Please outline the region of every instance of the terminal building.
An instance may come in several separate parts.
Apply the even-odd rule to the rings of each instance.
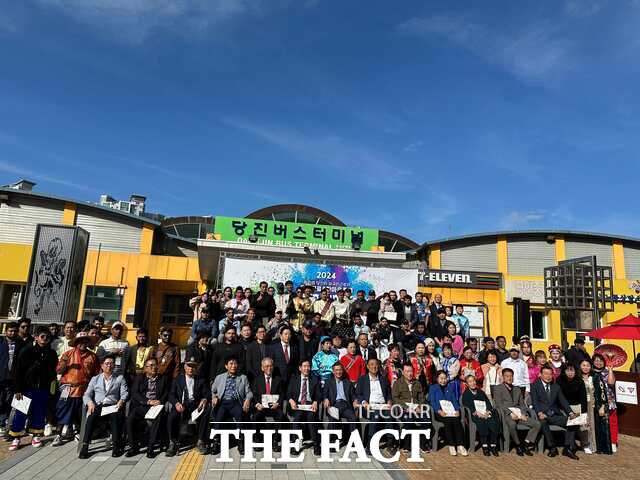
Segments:
[[[131,340],[137,326],[146,326],[154,337],[163,324],[173,327],[177,343],[187,343],[192,316],[187,299],[206,288],[257,284],[258,280],[280,281],[288,276],[298,283],[313,281],[318,285],[347,285],[353,288],[375,288],[378,294],[389,288],[405,287],[409,292],[442,293],[445,303],[463,304],[477,335],[531,336],[535,349],[545,349],[552,343],[570,343],[576,334],[638,312],[637,302],[615,303],[612,310],[595,318],[591,312],[550,310],[545,307],[543,269],[575,257],[596,256],[599,265],[612,267],[612,290],[617,295],[638,295],[640,291],[640,238],[571,231],[536,231],[498,232],[416,242],[398,233],[345,225],[338,217],[308,205],[275,205],[252,212],[242,218],[190,216],[169,218],[145,214],[143,209],[125,209],[53,196],[33,190],[34,183],[25,181],[0,188],[0,322],[20,315],[28,277],[37,224],[77,226],[90,233],[77,319],[88,319],[100,313],[109,321],[125,321]],[[630,342],[615,341],[629,352],[633,351]]]

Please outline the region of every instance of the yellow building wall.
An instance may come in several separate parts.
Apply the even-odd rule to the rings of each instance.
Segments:
[[[165,293],[173,293],[190,294],[199,287],[200,277],[197,258],[162,256],[134,253],[111,252],[90,250],[87,255],[78,319],[82,319],[82,308],[85,298],[87,286],[126,286],[120,321],[126,322],[126,315],[134,310],[138,278],[148,276],[152,279],[151,306],[148,324],[152,336],[156,335],[160,325],[160,311],[162,307],[162,298]],[[0,281],[22,283],[27,282],[32,249],[31,245],[0,244]],[[175,341],[186,341],[188,327],[175,327]],[[135,332],[132,323],[125,323],[127,328],[127,337],[130,341],[135,340]]]
[[[468,305],[474,305],[480,300],[489,306],[489,322],[485,324],[485,335],[489,334],[494,337],[501,335],[506,336],[508,345],[511,341],[514,333],[513,303],[506,301],[506,283],[513,280],[524,280],[543,281],[543,276],[526,276],[508,275],[508,244],[506,238],[498,237],[496,243],[497,264],[499,272],[503,274],[503,288],[499,290],[484,290],[457,288],[427,287],[418,288],[424,293],[431,294],[431,299],[435,293],[442,293],[444,304],[462,303]],[[614,269],[613,292],[619,295],[636,295],[634,291],[629,288],[630,280],[625,278],[623,245],[619,242],[613,242]],[[539,349],[548,352],[548,348],[552,343],[561,344],[561,331],[560,310],[547,311],[547,340],[531,340],[534,351]],[[638,315],[637,305],[616,303],[613,311],[602,316],[602,326],[617,321],[629,314]],[[620,370],[629,371],[633,357],[633,346],[631,341],[605,339],[605,343],[611,343],[621,346],[628,353],[628,361]],[[440,269],[440,244],[429,249],[429,266],[433,269]],[[566,260],[565,240],[562,236],[557,236],[555,242],[556,261]],[[574,343],[576,333],[569,331],[566,336],[570,346]],[[531,310],[545,311],[544,306],[540,304],[531,304]],[[594,345],[590,342],[586,344],[586,349],[593,354]],[[640,341],[636,341],[636,350],[640,352]]]

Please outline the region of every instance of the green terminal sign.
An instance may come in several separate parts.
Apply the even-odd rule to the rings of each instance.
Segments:
[[[375,229],[355,227],[344,227],[324,225],[287,222],[230,217],[216,216],[215,221],[214,233],[220,235],[220,240],[276,246],[287,246],[332,249],[352,249],[360,244],[360,250],[371,251],[373,246],[378,246],[379,232]]]

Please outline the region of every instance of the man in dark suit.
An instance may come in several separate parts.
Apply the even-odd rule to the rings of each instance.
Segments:
[[[356,388],[356,395],[358,403],[362,406],[366,416],[371,422],[367,426],[366,444],[370,445],[373,435],[385,427],[382,423],[384,420],[378,408],[373,407],[386,404],[390,407],[392,403],[391,388],[389,383],[385,376],[380,374],[380,366],[379,361],[375,358],[369,358],[367,365],[367,369],[368,373],[364,375],[358,380]]]
[[[319,379],[316,377],[311,377],[311,361],[308,359],[303,359],[298,366],[299,374],[292,377],[288,385],[286,397],[289,403],[290,408],[293,413],[293,430],[297,429],[302,430],[306,424],[310,431],[313,443],[313,451],[316,456],[320,456],[320,446],[318,432],[318,416],[318,403],[321,398],[321,391]]]
[[[356,354],[362,356],[366,364],[368,364],[369,359],[377,359],[377,354],[374,347],[369,344],[369,338],[366,333],[362,333],[358,335],[357,341],[358,343]]]
[[[145,363],[144,373],[135,378],[131,392],[131,403],[126,425],[130,447],[124,456],[131,457],[138,454],[139,446],[140,429],[138,425],[145,420],[145,416],[151,407],[162,405],[166,402],[168,397],[167,376],[158,374],[158,365],[155,358],[150,358]],[[155,457],[154,448],[159,428],[165,413],[161,411],[151,422],[147,437],[147,444],[146,457],[151,458]]]
[[[429,305],[430,315],[430,320],[436,318],[438,310],[442,308],[444,311],[443,299],[442,295],[439,293],[434,294],[434,298],[433,302]]]
[[[335,423],[343,419],[347,420],[349,432],[353,432],[356,428],[356,423],[355,408],[358,404],[353,384],[346,377],[344,367],[338,362],[333,365],[332,369],[333,375],[325,382],[323,394],[323,403],[329,417],[334,423],[330,428],[337,429],[341,427],[341,423]],[[346,445],[349,437],[343,433],[341,444]],[[334,407],[337,411],[333,411],[330,407]]]
[[[253,421],[259,424],[265,423],[268,417],[273,418],[275,422],[272,427],[277,431],[283,428],[282,423],[286,421],[282,406],[283,402],[284,385],[279,377],[274,376],[274,361],[269,357],[264,357],[261,362],[261,374],[257,376],[254,380],[252,391],[254,395],[253,400]],[[265,402],[262,395],[277,395],[278,399],[274,402]],[[280,446],[276,436],[274,439],[274,452],[280,452]],[[260,435],[260,427],[258,426],[258,435]]]
[[[274,361],[275,372],[284,384],[288,383],[295,370],[295,366],[298,365],[299,357],[297,346],[291,342],[292,336],[292,331],[290,327],[286,326],[280,330],[280,340],[270,345],[269,355]]]
[[[191,420],[192,414],[195,410],[201,412],[199,416],[195,421],[198,428],[198,440],[196,446],[199,453],[203,455],[207,453],[207,443],[209,435],[209,419],[211,410],[208,404],[210,393],[208,379],[197,375],[199,365],[197,357],[187,357],[184,367],[184,373],[180,374],[172,383],[169,399],[171,406],[167,421],[167,428],[170,441],[166,454],[167,457],[175,456],[178,450],[179,428],[179,423],[187,423]]]
[[[572,419],[576,417],[561,390],[559,385],[553,383],[553,370],[546,365],[541,368],[539,379],[532,384],[530,393],[534,409],[541,424],[541,429],[548,445],[549,450],[548,457],[554,457],[558,455],[558,451],[555,445],[553,435],[550,429],[550,425],[555,425],[563,427],[567,429],[564,433],[565,441],[565,446],[562,455],[572,459],[578,459],[574,452],[576,431],[578,427],[566,427],[567,421],[567,415]]]
[[[6,422],[11,411],[11,403],[13,398],[15,387],[15,368],[18,356],[25,344],[18,335],[18,322],[9,322],[6,328],[4,337],[0,337],[0,428],[6,431]]]
[[[247,376],[252,383],[262,373],[261,368],[262,360],[269,355],[269,351],[270,347],[267,343],[266,335],[267,335],[266,327],[262,325],[257,327],[254,341],[247,346],[245,354],[246,356],[246,364]]]

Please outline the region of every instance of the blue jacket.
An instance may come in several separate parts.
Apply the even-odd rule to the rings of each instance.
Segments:
[[[448,383],[443,390],[439,384],[432,385],[429,390],[429,402],[434,412],[435,413],[442,409],[440,405],[440,400],[447,400],[452,403],[456,411],[460,411],[460,406],[453,383]]]

